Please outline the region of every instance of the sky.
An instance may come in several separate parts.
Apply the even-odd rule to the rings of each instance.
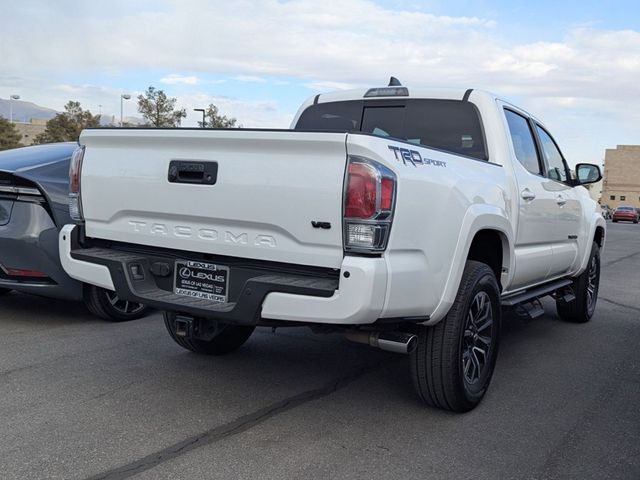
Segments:
[[[570,163],[603,161],[605,149],[621,144],[640,144],[640,1],[509,1],[289,0],[224,1],[208,0],[20,0],[0,0],[2,14],[0,33],[0,99],[18,93],[22,99],[61,111],[68,100],[77,100],[94,113],[120,117],[120,94],[129,93],[134,99],[124,102],[124,116],[137,116],[135,97],[151,85],[178,99],[178,104],[189,112],[182,126],[194,126],[202,115],[192,110],[215,102],[223,114],[235,116],[244,127],[287,128],[300,103],[314,94],[341,89],[385,85],[392,74],[408,86],[479,88],[489,90],[536,115],[550,129]]]

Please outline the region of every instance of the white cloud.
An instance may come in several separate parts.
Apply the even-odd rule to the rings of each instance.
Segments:
[[[242,126],[248,128],[288,128],[294,114],[280,111],[276,102],[270,101],[247,101],[234,98],[197,93],[180,97],[181,106],[185,107],[188,115],[182,126],[196,126],[198,121],[201,121],[201,113],[192,111],[196,108],[205,108],[211,103],[215,104],[219,109],[220,114],[230,117],[235,117]]]
[[[171,9],[155,11],[123,9],[123,14],[99,15],[101,6],[84,6],[85,15],[96,12],[90,19],[77,19],[64,8],[55,9],[47,3],[38,4],[51,20],[33,29],[33,5],[28,11],[13,6],[14,19],[4,23],[0,46],[3,70],[20,75],[73,71],[94,73],[145,69],[194,72],[187,75],[173,72],[159,80],[166,85],[195,85],[202,81],[197,72],[220,75],[231,75],[242,82],[265,82],[268,76],[296,77],[313,86],[367,85],[383,82],[392,73],[406,82],[425,84],[479,85],[495,89],[507,88],[510,95],[566,95],[570,89],[572,95],[600,98],[604,94],[618,99],[636,89],[636,80],[640,75],[640,33],[633,31],[603,31],[588,27],[575,28],[560,42],[509,43],[498,36],[493,21],[474,17],[439,16],[423,13],[386,9],[367,0],[278,2],[274,0],[222,2],[204,0],[176,1],[169,3]],[[26,30],[30,40],[25,42]]]
[[[346,83],[344,82],[328,81],[314,81],[306,84],[309,88],[320,91],[327,91],[344,90],[353,89],[357,88],[362,87],[367,84]]]
[[[188,85],[196,85],[202,81],[196,76],[184,76],[176,74],[170,74],[158,80],[162,83],[169,85],[183,84]]]
[[[233,79],[242,82],[264,83],[268,81],[266,78],[254,75],[237,75],[233,77]]]

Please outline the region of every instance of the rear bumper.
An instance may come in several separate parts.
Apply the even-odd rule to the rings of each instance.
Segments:
[[[60,257],[65,270],[73,278],[116,291],[119,297],[143,303],[158,309],[183,313],[199,317],[212,318],[228,323],[254,325],[265,319],[294,322],[345,325],[369,324],[378,320],[383,308],[386,289],[386,264],[382,258],[345,257],[340,270],[250,261],[229,257],[207,258],[206,261],[230,267],[229,303],[216,303],[209,300],[175,295],[173,291],[173,271],[160,275],[151,271],[152,265],[162,263],[172,268],[176,259],[203,260],[189,252],[153,248],[146,251],[95,247],[82,248],[77,241],[77,226],[67,224],[60,233]],[[133,276],[131,266],[139,265],[144,273],[143,278]]]
[[[7,288],[27,293],[68,300],[82,300],[82,284],[74,280],[67,275],[62,267],[58,254],[58,231],[47,211],[40,204],[16,201],[13,205],[10,217],[4,225],[0,225],[0,284],[0,288]],[[24,277],[6,274],[7,269],[31,270],[44,273],[47,277]]]
[[[634,215],[630,214],[615,214],[612,216],[612,220],[619,221],[632,221],[630,222],[638,221],[638,217]]]

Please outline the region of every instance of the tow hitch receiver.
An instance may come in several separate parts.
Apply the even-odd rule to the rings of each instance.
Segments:
[[[180,337],[187,338],[191,338],[193,335],[193,326],[194,322],[192,318],[181,316],[176,316],[175,323],[175,335]]]

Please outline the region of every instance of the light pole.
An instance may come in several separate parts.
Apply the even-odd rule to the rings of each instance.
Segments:
[[[13,123],[13,110],[12,106],[13,104],[13,100],[18,100],[20,99],[20,95],[12,94],[9,99],[10,113],[10,123]]]
[[[123,126],[123,100],[127,100],[131,99],[131,95],[129,94],[121,94],[120,101],[121,99],[120,125],[121,129]]]
[[[201,112],[202,114],[202,128],[205,128],[205,109],[201,109],[197,108],[199,109],[193,109],[194,111]]]

